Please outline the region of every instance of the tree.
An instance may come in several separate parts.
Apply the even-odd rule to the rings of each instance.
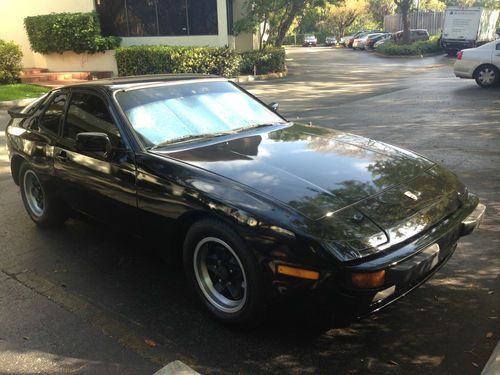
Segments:
[[[357,18],[366,12],[367,6],[365,0],[345,0],[344,2],[338,5],[327,5],[326,24],[330,30],[335,30],[338,37],[343,37],[347,28],[355,22]]]
[[[442,12],[446,9],[446,5],[443,1],[439,0],[420,0],[418,4],[419,5],[418,9],[422,11],[437,12]]]
[[[478,6],[493,9],[500,9],[500,1],[496,0],[444,0],[447,6],[454,6],[467,7]]]
[[[380,26],[382,26],[384,21],[384,16],[394,14],[396,6],[392,0],[369,0],[368,5],[368,11],[372,16],[373,20]]]
[[[403,36],[402,38],[404,43],[409,43],[410,41],[410,23],[408,15],[413,2],[413,0],[394,0],[394,2],[397,6],[400,13],[401,13],[403,26]]]
[[[263,49],[263,42],[264,36],[268,33],[269,23],[274,13],[275,13],[279,10],[280,0],[252,0],[246,2],[244,5],[245,16],[235,22],[234,28],[236,35],[243,32],[258,33],[259,35],[259,49]]]
[[[269,35],[269,41],[276,46],[281,46],[286,36],[297,17],[301,17],[307,8],[314,5],[325,4],[325,2],[332,2],[338,0],[247,0],[244,4],[244,17],[235,23],[235,30],[237,33],[242,32],[254,32],[258,30],[261,25],[266,25],[266,30]]]

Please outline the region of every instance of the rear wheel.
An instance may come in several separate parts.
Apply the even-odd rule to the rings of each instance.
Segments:
[[[500,79],[500,74],[499,70],[495,67],[491,65],[485,65],[478,68],[475,73],[474,77],[476,82],[479,86],[485,88],[491,87],[498,83]]]
[[[19,175],[21,194],[25,208],[32,220],[38,225],[42,227],[50,227],[60,225],[67,219],[68,215],[65,203],[46,189],[38,175],[32,167],[27,162],[23,162],[20,168]]]
[[[218,320],[223,323],[242,328],[252,328],[263,320],[265,309],[265,305],[263,289],[263,281],[260,269],[254,256],[234,230],[224,223],[211,219],[203,219],[194,224],[188,231],[184,244],[184,265],[187,277],[199,297],[210,313]]]

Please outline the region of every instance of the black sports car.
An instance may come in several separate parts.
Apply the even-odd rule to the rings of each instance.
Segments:
[[[235,84],[221,78],[195,75],[176,75],[121,78],[97,81],[54,90],[20,111],[9,111],[12,117],[6,130],[13,180],[19,185],[26,210],[35,223],[43,227],[61,224],[72,212],[81,212],[133,232],[157,227],[166,245],[181,237],[184,266],[187,278],[206,307],[218,320],[235,325],[247,325],[259,323],[270,306],[286,297],[308,296],[331,309],[332,315],[339,318],[360,317],[395,301],[425,281],[450,258],[460,237],[474,230],[482,218],[486,207],[447,169],[415,153],[332,129],[290,123],[276,112],[276,106],[267,106]]]

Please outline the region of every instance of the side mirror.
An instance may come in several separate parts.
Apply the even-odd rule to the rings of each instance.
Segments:
[[[22,113],[21,110],[25,107],[16,107],[8,110],[8,114],[9,114],[11,118],[26,118],[31,117],[32,114],[26,113]]]
[[[269,108],[274,112],[278,112],[279,108],[279,103],[275,102],[273,102],[269,104]]]
[[[101,152],[109,154],[111,151],[111,143],[107,134],[103,133],[95,132],[85,132],[83,133],[78,133],[76,137],[76,145],[77,151],[96,152]]]

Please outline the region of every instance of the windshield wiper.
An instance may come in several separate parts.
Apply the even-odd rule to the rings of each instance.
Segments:
[[[158,144],[149,148],[148,150],[153,150],[157,149],[171,145],[176,144],[187,142],[195,140],[202,140],[209,139],[226,135],[235,134],[237,133],[231,129],[230,131],[226,131],[222,132],[214,133],[194,134],[176,138],[165,141]]]
[[[237,128],[232,130],[225,131],[213,133],[196,134],[188,135],[168,140],[151,147],[147,150],[154,150],[172,145],[191,141],[196,140],[202,140],[214,138],[223,136],[228,135],[237,134],[243,131],[248,130],[253,130],[257,128],[273,126],[282,123],[266,123],[262,124],[259,124]]]
[[[274,123],[267,123],[259,124],[237,128],[233,130],[234,132],[238,133],[242,131],[251,130],[258,129],[256,128],[268,127],[273,126],[278,124],[282,124],[281,122],[278,122]]]

